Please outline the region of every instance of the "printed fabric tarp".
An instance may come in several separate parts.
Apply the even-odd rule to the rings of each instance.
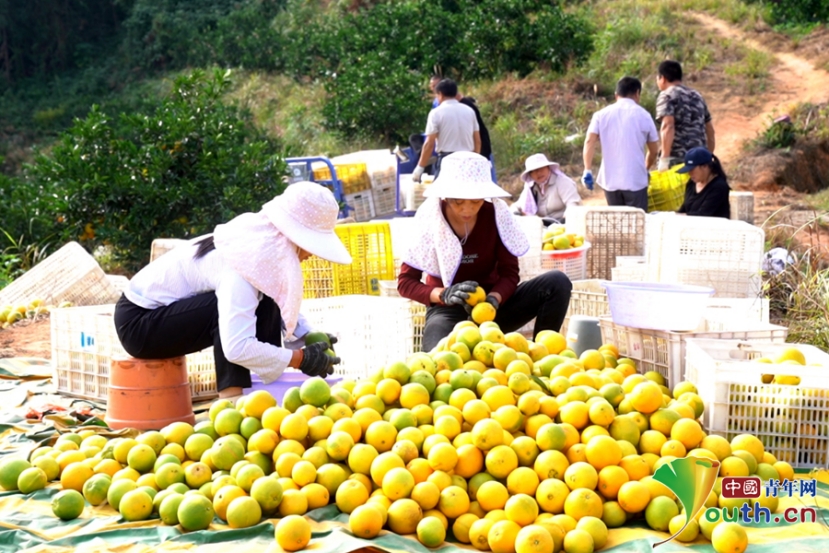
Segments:
[[[90,553],[107,552],[130,553],[188,551],[225,553],[244,549],[245,553],[282,552],[274,539],[275,519],[268,519],[253,527],[241,530],[231,529],[216,517],[209,530],[186,533],[178,526],[166,526],[157,518],[139,522],[125,522],[117,512],[107,505],[95,507],[88,505],[79,519],[63,522],[52,514],[50,500],[61,489],[56,482],[45,489],[26,495],[16,492],[0,492],[0,553]],[[781,524],[761,523],[748,528],[751,553],[778,553],[782,552],[825,553],[829,548],[829,471],[823,470],[818,473],[817,497],[781,498],[778,513],[789,507],[815,507],[819,516],[816,523]],[[426,549],[412,536],[400,536],[384,530],[374,541],[355,538],[348,530],[348,518],[333,505],[307,513],[306,518],[312,523],[313,537],[308,549],[316,553],[347,553],[354,550],[422,553],[437,551],[448,553],[477,550],[455,542],[450,530],[447,544],[435,550]],[[4,402],[0,414],[0,461],[10,455],[26,457],[37,447],[54,443],[59,431],[90,429],[110,438],[137,434],[136,430],[111,431],[95,416],[79,427],[79,422],[66,413],[45,416],[43,421],[28,421],[20,415],[27,410]],[[667,534],[651,531],[642,521],[623,528],[610,530],[608,544],[600,551],[646,553],[654,551],[653,544],[664,539]],[[660,553],[683,552],[713,553],[712,545],[701,537],[691,544],[670,542],[656,548]],[[41,394],[40,389],[28,389],[27,394]],[[798,478],[813,478],[808,474],[798,474]]]
[[[0,493],[0,553],[69,553],[75,551],[87,553],[111,551],[122,553],[142,553],[154,551],[169,551],[228,552],[243,547],[246,553],[269,553],[283,551],[274,541],[274,520],[266,520],[251,528],[234,530],[215,519],[209,530],[186,533],[179,528],[164,525],[157,519],[127,523],[109,506],[87,507],[80,519],[62,522],[51,513],[50,498],[60,490],[56,484],[27,496],[12,492]],[[345,553],[365,548],[370,548],[393,552],[425,553],[429,551],[456,552],[477,550],[452,542],[435,550],[428,549],[417,542],[413,536],[400,536],[384,530],[374,541],[355,538],[348,530],[347,517],[332,505],[305,515],[312,524],[313,538],[307,549],[316,553]],[[748,529],[751,553],[805,552],[824,553],[829,550],[829,531],[823,522],[782,526],[763,524]],[[601,551],[645,553],[654,551],[652,544],[665,539],[665,534],[649,530],[641,522],[634,526],[610,530],[608,544]],[[701,538],[691,544],[671,542],[657,547],[660,552],[714,552],[709,542]],[[819,498],[809,498],[819,509],[819,521],[829,515],[829,486],[819,483]],[[780,508],[806,505],[797,499],[786,498],[780,501]]]

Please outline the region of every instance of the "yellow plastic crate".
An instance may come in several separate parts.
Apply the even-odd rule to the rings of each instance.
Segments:
[[[358,223],[338,225],[334,230],[353,258],[351,265],[340,265],[315,257],[310,258],[302,263],[304,280],[304,298],[308,299],[357,294],[380,296],[380,280],[395,280],[394,259],[392,252],[390,225],[386,222],[380,223]]]
[[[369,189],[373,186],[365,163],[354,163],[352,164],[336,164],[334,165],[338,180],[342,183],[343,194],[352,194]],[[331,172],[327,166],[313,169],[314,181],[332,180]]]
[[[661,211],[677,211],[682,205],[684,201],[685,188],[689,178],[687,175],[677,173],[685,164],[679,164],[666,171],[651,171],[648,190],[648,212]]]

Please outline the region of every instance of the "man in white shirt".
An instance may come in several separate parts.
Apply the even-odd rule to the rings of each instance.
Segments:
[[[413,174],[413,181],[419,182],[434,149],[437,154],[435,176],[439,175],[440,165],[442,158],[452,153],[460,151],[471,151],[480,154],[481,144],[478,121],[473,109],[459,102],[456,98],[458,94],[457,84],[452,79],[444,79],[438,83],[435,89],[439,105],[429,113],[425,132],[427,136],[421,152],[420,160]]]
[[[602,161],[597,180],[598,184],[604,191],[608,205],[637,207],[647,211],[649,174],[648,170],[656,161],[658,150],[659,138],[653,118],[639,103],[642,83],[634,77],[624,77],[618,81],[615,94],[616,102],[595,113],[588,128],[588,135],[583,148],[584,173],[582,178],[585,185],[589,187],[593,186],[592,164],[597,144],[601,143]],[[647,146],[647,159],[644,153]]]

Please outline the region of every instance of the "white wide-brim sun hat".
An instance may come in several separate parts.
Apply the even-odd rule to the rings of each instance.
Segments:
[[[482,156],[473,152],[457,152],[444,157],[441,161],[440,172],[433,184],[427,187],[423,193],[424,198],[465,199],[475,200],[493,198],[511,197],[511,194],[492,181],[490,162]]]
[[[289,185],[283,193],[264,205],[262,211],[278,230],[301,249],[326,260],[341,264],[352,264],[352,258],[348,251],[334,231],[339,211],[339,207],[332,192],[323,186],[312,182],[304,181]]]
[[[533,181],[529,174],[536,170],[545,167],[559,168],[559,164],[548,160],[545,154],[541,153],[535,154],[528,157],[525,162],[525,170],[521,175],[520,179],[526,183],[532,183]]]

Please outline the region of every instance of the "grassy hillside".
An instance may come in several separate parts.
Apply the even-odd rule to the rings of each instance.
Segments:
[[[135,195],[164,197],[160,192],[192,179],[211,189],[219,185],[215,177],[191,172],[214,153],[223,133],[205,120],[196,126],[211,139],[187,142],[186,125],[167,125],[146,144],[140,130],[141,120],[176,121],[177,81],[197,69],[232,68],[221,80],[221,106],[238,106],[232,117],[248,130],[238,143],[238,154],[268,163],[266,156],[335,155],[368,148],[392,147],[423,127],[429,104],[427,78],[436,69],[458,80],[465,95],[476,97],[491,133],[499,179],[509,189],[515,190],[524,157],[541,150],[560,162],[571,175],[580,174],[583,135],[592,114],[613,100],[614,83],[623,75],[637,76],[644,82],[642,105],[653,111],[656,95],[655,70],[661,59],[680,59],[692,86],[701,78],[716,94],[738,96],[747,103],[764,90],[772,62],[767,55],[707,32],[691,14],[702,11],[746,29],[768,28],[774,17],[766,3],[737,0],[572,0],[555,5],[541,0],[346,1],[306,0],[120,0],[109,31],[79,43],[61,57],[49,48],[50,21],[43,22],[41,41],[19,45],[30,64],[8,66],[0,91],[4,107],[0,115],[0,198],[16,215],[5,222],[0,274],[23,270],[42,252],[67,239],[83,239],[90,250],[101,244],[127,249],[115,239],[124,229],[100,227],[111,215],[90,213],[61,187],[93,180],[102,184],[94,205],[127,205]],[[124,170],[110,176],[90,173],[92,164],[74,159],[71,173],[61,174],[63,164],[53,157],[87,147],[95,140],[119,140],[125,161],[139,179],[123,181],[126,188],[113,188]],[[144,239],[167,229],[183,234],[202,232],[201,226],[180,222],[197,198],[177,198],[177,213],[145,213],[132,220],[146,226],[130,230]],[[198,144],[191,161],[170,171],[169,144]],[[791,34],[806,33],[815,27],[809,22],[786,27]],[[245,199],[229,189],[222,193],[235,197],[234,209],[246,209]],[[154,163],[148,167],[131,152],[145,152]],[[251,154],[247,143],[270,149]],[[103,135],[94,117],[107,122]],[[133,253],[112,258],[139,260]],[[112,0],[94,0],[103,6]]]

